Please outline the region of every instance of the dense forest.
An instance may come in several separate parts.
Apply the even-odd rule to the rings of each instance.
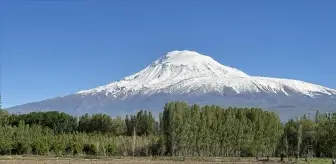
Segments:
[[[84,115],[80,117],[76,117],[56,111],[26,113],[28,114],[10,114],[4,110],[0,110],[0,154],[70,155],[125,156],[218,156],[226,157],[231,156],[280,156],[303,157],[307,156],[318,157],[336,157],[336,114],[321,114],[317,112],[315,118],[309,118],[305,115],[301,118],[292,119],[283,124],[275,113],[256,108],[224,108],[217,106],[209,106],[189,105],[183,102],[170,102],[165,105],[157,120],[150,112],[141,110],[134,115],[129,115],[124,118],[117,117],[113,118],[105,114]]]

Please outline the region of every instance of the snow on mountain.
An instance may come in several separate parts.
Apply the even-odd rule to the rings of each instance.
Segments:
[[[324,111],[336,111],[336,90],[305,82],[296,80],[251,76],[237,69],[222,65],[210,57],[191,51],[183,50],[185,51],[173,51],[168,53],[139,72],[112,83],[92,89],[84,90],[74,94],[10,108],[14,111],[18,111],[50,110],[55,109],[77,114],[100,112],[105,112],[113,115],[126,113],[141,108],[145,108],[160,111],[166,101],[177,100],[184,100],[190,103],[215,104],[225,106],[261,107],[278,112],[285,118],[310,112],[314,112],[318,109]]]
[[[336,93],[336,91],[328,88],[300,81],[294,80],[259,77],[250,76],[237,69],[222,65],[210,57],[198,53],[193,51],[172,51],[134,75],[129,76],[119,81],[107,85],[92,89],[78,92],[80,94],[94,94],[98,92],[103,92],[113,97],[126,97],[140,92],[145,94],[166,93],[182,93],[199,91],[206,92],[214,92],[225,93],[225,88],[230,88],[235,91],[235,94],[244,93],[266,92],[272,94],[278,94],[280,93],[290,95],[289,92],[294,92],[313,97],[314,95],[323,94],[331,95]]]

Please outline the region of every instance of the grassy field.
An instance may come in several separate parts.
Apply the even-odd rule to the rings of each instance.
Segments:
[[[134,158],[130,157],[125,158],[119,157],[111,157],[105,158],[101,157],[100,159],[90,159],[74,157],[68,158],[64,157],[60,158],[53,157],[31,156],[0,156],[0,164],[118,164],[173,164],[182,163],[180,164],[188,163],[211,164],[224,164],[222,163],[229,164],[250,164],[267,163],[271,164],[280,163],[278,158],[273,158],[268,162],[259,161],[259,162],[255,161],[255,158],[181,158],[173,158],[165,157],[167,158],[137,157]],[[308,164],[331,164],[331,159],[314,159]],[[308,163],[301,159],[297,164],[303,164]],[[284,162],[287,163],[292,163],[290,162]]]

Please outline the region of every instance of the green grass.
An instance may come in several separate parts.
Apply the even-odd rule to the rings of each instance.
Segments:
[[[332,159],[330,158],[317,158],[309,159],[307,163],[304,158],[300,158],[298,162],[296,163],[299,164],[330,164],[332,163]],[[292,163],[293,163],[297,160],[293,159]],[[288,161],[288,159],[285,160]]]
[[[331,164],[332,163],[332,159],[322,158],[315,158],[312,160],[313,161],[309,163],[316,164]],[[305,163],[304,160],[303,163]]]
[[[97,164],[118,163],[122,164],[126,163],[131,164],[146,164],[144,163],[153,164],[160,164],[158,163],[173,164],[178,163],[183,164],[187,163],[210,164],[215,164],[219,163],[224,164],[248,164],[246,163],[253,164],[273,164],[280,163],[280,158],[270,158],[270,162],[256,162],[254,157],[250,157],[246,158],[232,157],[223,157],[225,158],[215,157],[99,157],[98,159],[85,157],[78,157],[74,156],[70,157],[65,157],[43,156],[21,156],[16,155],[12,156],[0,156],[0,164],[6,163],[7,164],[18,163],[23,164],[27,163],[28,164],[37,164],[41,163],[45,164],[54,163],[63,164],[67,164],[92,163],[93,161]],[[332,159],[322,158],[316,158],[312,159],[308,162],[305,162],[304,158],[302,158],[295,164],[331,164]],[[284,164],[294,164],[295,159],[290,163],[286,157]]]

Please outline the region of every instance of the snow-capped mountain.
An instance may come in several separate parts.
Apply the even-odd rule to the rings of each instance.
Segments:
[[[112,83],[92,89],[84,90],[74,94],[69,95],[9,108],[10,111],[22,111],[26,112],[40,110],[58,110],[77,115],[80,114],[102,112],[114,115],[123,115],[131,113],[143,108],[154,111],[161,111],[165,102],[175,100],[183,100],[189,103],[208,104],[214,104],[224,106],[255,107],[261,107],[279,113],[282,119],[286,119],[308,113],[313,113],[317,110],[325,112],[336,111],[336,90],[305,82],[296,80],[251,76],[237,69],[222,65],[210,57],[191,51],[173,51],[168,53],[139,72]]]

